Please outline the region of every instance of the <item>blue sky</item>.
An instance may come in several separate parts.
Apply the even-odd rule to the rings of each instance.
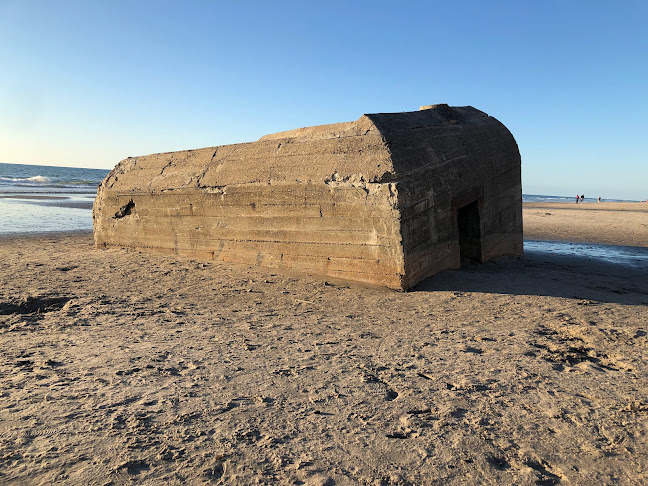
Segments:
[[[325,2],[251,1],[59,1],[0,0],[0,162],[109,168],[127,156],[256,140],[264,134],[305,126],[354,120],[364,113],[410,111],[426,104],[472,105],[501,120],[518,141],[523,163],[523,191],[528,194],[585,195],[594,197],[648,199],[648,28],[648,1],[477,1],[437,2],[329,1]]]

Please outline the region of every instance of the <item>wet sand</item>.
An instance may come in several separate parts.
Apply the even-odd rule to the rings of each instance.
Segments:
[[[35,194],[0,194],[0,199],[13,199],[36,200],[63,200],[70,198],[67,196],[42,195]]]
[[[0,199],[5,199],[23,201],[38,205],[55,207],[81,209],[87,209],[91,210],[93,206],[94,197],[90,197],[80,194],[72,196],[60,196],[41,194],[0,194]]]
[[[591,242],[602,241],[632,247],[638,258],[629,264],[589,255],[575,244],[544,252],[541,244],[521,258],[503,258],[457,271],[443,272],[406,293],[245,266],[199,262],[130,250],[94,251],[90,233],[0,239],[0,483],[28,484],[204,484],[640,484],[648,482],[648,278],[641,255],[648,245],[642,227],[648,215],[642,210],[571,208],[524,206],[525,228],[528,239]]]

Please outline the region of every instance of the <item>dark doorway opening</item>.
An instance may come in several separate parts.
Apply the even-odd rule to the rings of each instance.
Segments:
[[[461,260],[462,266],[470,262],[481,262],[481,238],[480,221],[478,201],[476,200],[458,209],[457,216],[458,220],[459,240]]]

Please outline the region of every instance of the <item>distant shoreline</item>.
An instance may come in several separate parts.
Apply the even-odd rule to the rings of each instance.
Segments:
[[[603,202],[599,203],[595,202],[576,203],[556,202],[523,202],[523,208],[527,209],[534,208],[544,208],[559,209],[578,210],[619,211],[648,212],[648,203],[644,202]]]

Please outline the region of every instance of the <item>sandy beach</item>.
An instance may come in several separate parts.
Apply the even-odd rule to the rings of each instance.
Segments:
[[[91,232],[0,238],[0,484],[306,484],[310,485],[471,484],[648,484],[648,266],[624,265],[574,254],[527,252],[523,258],[502,258],[432,277],[406,293],[248,266],[195,261],[134,250],[94,250]],[[525,239],[621,245],[643,253],[648,246],[648,203],[557,204],[524,204]]]
[[[524,233],[526,239],[554,240],[642,247],[648,247],[648,203],[583,203],[579,204],[551,203],[524,203]]]

